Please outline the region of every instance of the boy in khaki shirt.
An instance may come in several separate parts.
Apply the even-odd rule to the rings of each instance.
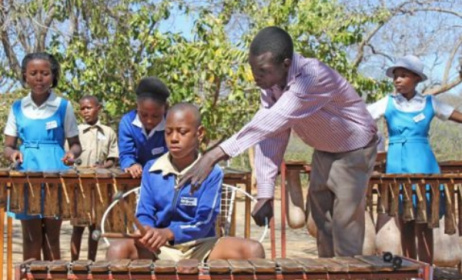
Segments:
[[[93,96],[88,95],[81,98],[79,102],[80,106],[80,113],[85,123],[79,125],[79,136],[82,148],[82,152],[80,156],[81,162],[79,167],[92,168],[109,168],[114,166],[118,157],[118,153],[117,136],[113,129],[99,122],[98,116],[101,106],[97,98]],[[73,261],[79,259],[80,250],[82,237],[85,226],[89,226],[89,237],[95,228],[95,224],[82,223],[82,221],[70,221],[73,226],[73,231],[71,241],[71,256]],[[89,238],[88,245],[88,259],[95,260],[98,242]]]

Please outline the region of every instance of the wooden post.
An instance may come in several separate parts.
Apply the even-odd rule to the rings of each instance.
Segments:
[[[281,195],[281,257],[284,258],[286,257],[286,211],[287,207],[286,202],[286,183],[287,171],[287,167],[284,161],[283,161],[281,165],[281,191],[280,189]]]

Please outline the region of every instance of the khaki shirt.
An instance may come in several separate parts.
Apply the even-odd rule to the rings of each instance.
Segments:
[[[93,126],[86,124],[81,124],[78,126],[79,130],[79,137],[82,148],[82,152],[80,158],[82,161],[80,167],[92,167],[97,163],[102,164],[109,158],[113,158],[117,159],[119,156],[117,140],[117,136],[113,129],[105,125],[102,125],[99,121]]]

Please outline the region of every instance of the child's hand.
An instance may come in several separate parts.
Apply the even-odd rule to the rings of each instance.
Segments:
[[[16,165],[17,165],[23,162],[23,156],[21,152],[17,150],[15,150],[10,156],[9,160],[14,164],[14,169],[16,169]]]
[[[69,166],[73,165],[75,161],[74,154],[72,152],[68,151],[61,160],[62,160],[62,161],[65,165]]]
[[[159,252],[160,248],[166,244],[170,239],[173,239],[173,233],[167,228],[162,228],[162,229],[145,226],[146,232],[146,234],[142,236],[139,240],[140,245],[141,244],[148,249],[153,252]]]
[[[97,162],[91,167],[98,168],[104,168],[105,167],[104,164]]]
[[[130,173],[133,178],[137,178],[141,177],[142,172],[142,168],[140,164],[136,163],[134,165],[130,166],[131,167],[125,169],[125,173],[126,172]]]

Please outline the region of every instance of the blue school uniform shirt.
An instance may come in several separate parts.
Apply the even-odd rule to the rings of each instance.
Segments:
[[[146,135],[145,131],[137,115],[137,111],[133,110],[123,116],[120,122],[118,134],[119,138],[119,154],[120,166],[122,170],[131,166],[136,163],[140,163],[143,167],[149,160],[157,158],[167,152],[167,148],[164,135],[165,125],[165,119],[151,131],[149,135]]]
[[[179,179],[190,167],[179,173],[171,164],[168,153],[159,158],[148,162],[143,170],[140,197],[137,209],[136,216],[139,220],[141,224],[150,226],[156,228],[168,228],[173,232],[174,236],[173,244],[178,244],[203,238],[212,237],[216,236],[215,229],[216,219],[220,209],[221,190],[223,173],[220,167],[216,165],[198,190],[191,194],[191,185],[188,184],[180,188],[177,186]]]

